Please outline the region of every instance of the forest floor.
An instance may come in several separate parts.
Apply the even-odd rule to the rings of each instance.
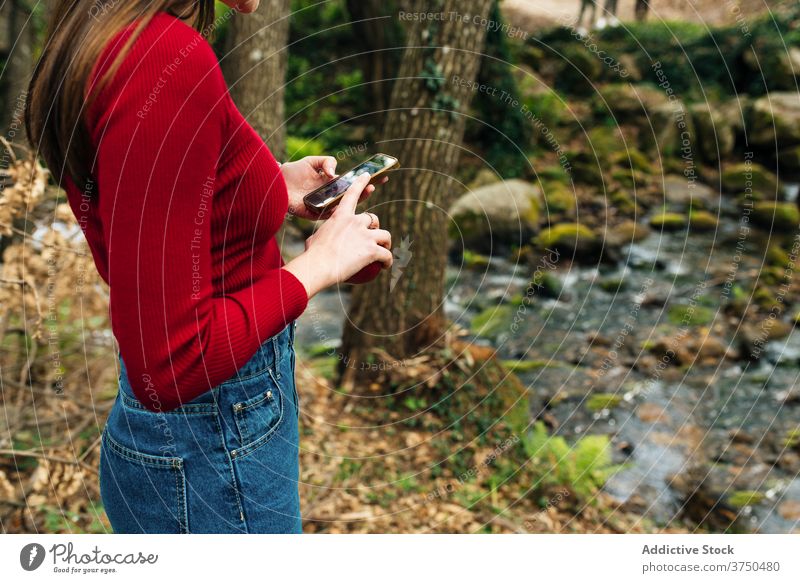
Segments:
[[[383,407],[359,406],[359,400],[337,388],[329,379],[333,375],[316,367],[312,358],[298,364],[297,378],[301,401],[301,494],[306,532],[349,533],[571,533],[687,532],[678,525],[660,529],[601,493],[587,503],[556,487],[545,499],[531,493],[531,485],[522,474],[509,479],[502,453],[490,465],[484,461],[492,451],[490,447],[471,451],[450,449],[458,429],[451,427],[441,431],[404,427],[400,415],[394,415]],[[454,466],[464,461],[474,469],[469,480],[460,480]]]

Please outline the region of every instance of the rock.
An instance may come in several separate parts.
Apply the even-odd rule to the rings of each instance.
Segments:
[[[691,117],[681,101],[673,101],[660,105],[656,105],[650,110],[649,117],[651,122],[650,127],[640,133],[640,148],[653,155],[657,155],[663,160],[680,155],[684,147],[691,154],[692,143],[691,138],[694,134],[694,129]]]
[[[629,194],[628,190],[620,190],[611,194],[609,198],[612,207],[618,214],[632,216],[637,216],[639,208],[633,195]]]
[[[573,215],[577,205],[577,198],[575,192],[565,185],[561,183],[554,182],[546,185],[544,189],[545,211],[548,216],[557,213],[561,213],[569,215]]]
[[[768,198],[774,199],[779,188],[777,176],[758,163],[740,163],[726,166],[723,170],[721,176],[722,191],[738,194],[752,192],[755,199]]]
[[[736,139],[736,134],[734,125],[736,118],[730,115],[716,104],[712,105],[706,102],[691,105],[689,110],[695,130],[696,139],[701,158],[708,162],[715,163],[730,156],[734,150]]]
[[[796,203],[791,203],[764,201],[754,202],[751,218],[754,224],[770,230],[787,230],[796,229],[800,224],[800,211]]]
[[[785,268],[789,266],[791,259],[788,253],[782,249],[780,245],[774,243],[769,246],[766,255],[766,260],[769,265],[779,267]]]
[[[772,340],[781,340],[777,342],[769,342],[766,346],[764,351],[766,359],[773,364],[793,366],[800,362],[800,333],[792,333],[792,326],[784,322],[776,320],[766,320],[760,327],[769,329],[761,332],[761,337],[765,337],[767,341]],[[783,401],[790,402],[796,397],[800,397],[796,388],[794,393],[787,391],[783,396]],[[751,331],[751,336],[758,338],[755,331]],[[767,322],[772,322],[772,326],[767,326]],[[763,345],[763,340],[758,345]]]
[[[706,211],[691,211],[689,218],[690,229],[695,232],[699,232],[714,231],[718,225],[718,221],[716,216]]]
[[[600,162],[591,151],[581,151],[571,151],[567,153],[567,158],[570,162],[571,166],[571,175],[575,182],[581,184],[587,184],[599,187],[604,183],[603,169]]]
[[[728,498],[728,503],[735,508],[742,508],[748,506],[756,505],[763,501],[765,497],[763,493],[756,491],[742,490],[733,492]]]
[[[800,74],[800,50],[795,46],[783,47],[779,50],[775,50],[764,38],[755,40],[752,50],[743,51],[743,60],[747,67],[767,84],[772,90],[791,90],[797,87],[797,78]]]
[[[624,121],[629,121],[636,118],[644,118],[653,110],[668,103],[667,97],[661,90],[641,85],[635,86],[629,83],[618,83],[603,86],[599,90],[599,99],[595,108],[601,111],[609,111],[617,118],[617,122]]]
[[[720,194],[717,190],[696,181],[692,182],[681,175],[671,174],[664,177],[663,182],[664,198],[667,203],[682,207],[705,208],[716,208],[719,204],[720,198]]]
[[[500,176],[494,171],[488,168],[481,168],[478,172],[473,180],[469,184],[469,188],[472,190],[476,190],[496,183],[502,181],[502,177]]]
[[[643,153],[635,148],[628,148],[625,150],[619,151],[613,159],[613,162],[627,168],[640,172],[649,174],[654,172],[654,162]]]
[[[778,163],[781,170],[788,172],[796,172],[800,171],[800,146],[790,146],[792,147],[785,148],[780,151],[778,155]]]
[[[594,85],[596,79],[600,78],[603,71],[603,63],[582,46],[576,43],[567,45],[562,52],[563,57],[559,63],[555,82],[556,88],[570,94],[589,95],[595,90]]]
[[[620,247],[641,241],[648,237],[651,233],[650,228],[645,225],[636,222],[632,220],[628,220],[614,226],[609,226],[605,233],[605,245],[612,247]]]
[[[640,420],[646,423],[656,423],[666,416],[665,410],[660,406],[654,403],[642,403],[637,407],[636,414]]]
[[[774,394],[775,400],[779,403],[783,405],[793,405],[800,404],[800,387],[792,387]]]
[[[551,249],[570,254],[576,257],[594,257],[600,249],[600,241],[594,231],[585,225],[576,223],[563,223],[543,230],[537,238],[535,242],[540,249]]]
[[[622,403],[622,396],[615,393],[600,393],[590,396],[586,402],[586,406],[590,411],[595,412],[612,409],[618,406]]]
[[[687,224],[687,217],[683,214],[667,212],[662,212],[651,217],[649,222],[651,227],[665,231],[678,231],[684,229]]]
[[[588,130],[586,137],[587,142],[584,149],[594,158],[596,157],[602,164],[611,163],[613,159],[621,154],[620,150],[625,147],[624,136],[618,127],[610,127],[601,125]]]
[[[635,56],[629,53],[626,53],[619,55],[618,60],[620,66],[627,74],[626,78],[633,82],[638,82],[642,80],[642,73],[639,67]]]
[[[778,345],[772,345],[770,341],[779,340],[788,336],[792,330],[792,326],[782,321],[768,318],[757,324],[748,323],[741,326],[737,334],[737,339],[741,347],[743,357],[752,360],[757,360],[766,355],[773,362],[796,362],[799,356],[797,347],[792,346],[792,338]]]
[[[773,92],[754,101],[750,111],[748,123],[749,142],[755,146],[767,149],[774,149],[776,144],[783,148],[793,145],[800,144],[800,93],[793,91],[789,92]]]
[[[637,187],[642,188],[650,183],[651,181],[650,177],[646,173],[628,168],[622,168],[613,171],[610,176],[624,187],[634,190]]]
[[[509,332],[515,311],[514,307],[506,305],[495,306],[490,307],[474,317],[470,326],[474,334],[491,339],[496,339],[501,335]]]
[[[460,197],[450,209],[452,219],[451,228],[451,238],[458,242],[463,238],[464,247],[481,252],[489,252],[500,243],[521,244],[522,240],[531,236],[538,228],[542,203],[541,192],[537,186],[517,179],[513,179],[485,186],[467,193]]]
[[[781,517],[788,521],[795,522],[800,521],[800,502],[791,500],[779,504],[778,511]]]

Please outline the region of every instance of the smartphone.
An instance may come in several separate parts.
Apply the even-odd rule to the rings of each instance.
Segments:
[[[304,197],[304,203],[309,210],[319,214],[336,205],[341,199],[344,193],[360,174],[369,173],[371,176],[371,182],[384,173],[399,167],[398,159],[385,154],[376,154],[346,173],[335,178],[310,193]]]

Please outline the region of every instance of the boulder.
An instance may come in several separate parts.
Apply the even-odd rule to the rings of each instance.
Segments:
[[[692,119],[682,102],[677,100],[653,106],[649,112],[650,123],[640,133],[640,148],[646,152],[660,156],[662,159],[680,155],[683,147],[691,148],[694,131]]]
[[[769,198],[775,198],[779,188],[777,176],[761,165],[756,163],[738,163],[724,167],[720,178],[723,191],[736,194],[751,193],[754,199]]]
[[[668,103],[668,98],[661,90],[647,86],[639,85],[635,86],[629,83],[617,83],[603,86],[599,90],[599,99],[595,107],[600,111],[609,111],[614,114],[618,121],[625,121],[637,118],[645,118],[655,109]]]
[[[797,229],[800,224],[800,210],[796,203],[765,201],[754,202],[751,218],[753,223],[767,229],[773,230],[788,230]]]
[[[675,174],[669,174],[663,178],[664,200],[667,204],[683,207],[690,207],[715,208],[719,205],[720,194],[717,190],[696,181],[692,182],[683,176]]]
[[[775,92],[755,100],[752,105],[749,116],[748,125],[749,142],[757,147],[768,149],[774,149],[776,145],[783,148],[793,145],[800,144],[800,93],[796,92]]]
[[[574,257],[585,258],[595,257],[601,248],[601,241],[591,228],[585,225],[577,223],[562,223],[543,230],[534,242],[542,250],[549,249],[558,251]]]
[[[733,153],[736,141],[736,134],[735,125],[738,118],[728,113],[724,108],[706,103],[699,103],[691,105],[689,110],[695,131],[696,140],[701,158],[706,161],[715,163],[728,157]]]
[[[772,90],[789,91],[797,87],[797,78],[800,74],[800,48],[791,45],[787,48],[783,47],[776,51],[774,45],[762,37],[754,42],[753,49],[744,51],[743,60],[746,66]]]
[[[594,92],[594,82],[601,77],[603,65],[601,61],[583,47],[577,44],[566,46],[562,52],[562,60],[558,61],[555,80],[556,88],[569,94],[590,95]]]
[[[795,145],[781,150],[778,155],[778,161],[780,169],[786,172],[796,173],[800,171],[800,145]]]
[[[541,191],[536,185],[516,179],[491,184],[466,193],[457,200],[450,210],[452,222],[450,232],[452,238],[457,241],[463,239],[463,243],[466,248],[482,252],[488,252],[502,244],[520,245],[537,231],[540,219],[540,211],[543,205]]]

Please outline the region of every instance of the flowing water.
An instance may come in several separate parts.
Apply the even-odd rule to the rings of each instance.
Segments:
[[[763,263],[764,243],[753,230],[743,240],[735,213],[729,213],[715,234],[657,233],[622,250],[622,260],[612,266],[582,266],[564,261],[547,271],[560,290],[545,297],[537,293],[523,308],[511,300],[529,291],[532,267],[495,257],[480,269],[451,265],[448,269],[447,315],[467,330],[476,314],[499,306],[499,324],[490,338],[474,338],[497,349],[500,358],[530,363],[517,374],[531,389],[531,415],[572,440],[587,434],[608,434],[612,440],[615,460],[624,466],[605,486],[609,493],[661,524],[686,515],[705,519],[725,510],[740,516],[736,529],[791,533],[798,525],[800,502],[800,459],[789,440],[800,425],[800,396],[796,389],[800,372],[800,333],[792,332],[788,338],[767,342],[757,363],[736,357],[735,329],[720,308],[737,289],[725,283],[733,274],[741,289],[750,289]],[[297,330],[300,346],[324,342],[335,347],[340,334],[347,296],[328,291],[313,299]],[[716,348],[688,365],[671,362],[663,366],[648,348],[677,333],[676,350],[707,333],[710,339],[702,344]],[[700,305],[710,321],[688,326],[669,317],[676,306]],[[706,510],[699,501],[686,496],[700,484],[713,500]],[[735,500],[750,490],[759,494],[743,507]],[[598,394],[609,400],[607,407],[591,399]],[[510,325],[515,316],[519,326]]]

